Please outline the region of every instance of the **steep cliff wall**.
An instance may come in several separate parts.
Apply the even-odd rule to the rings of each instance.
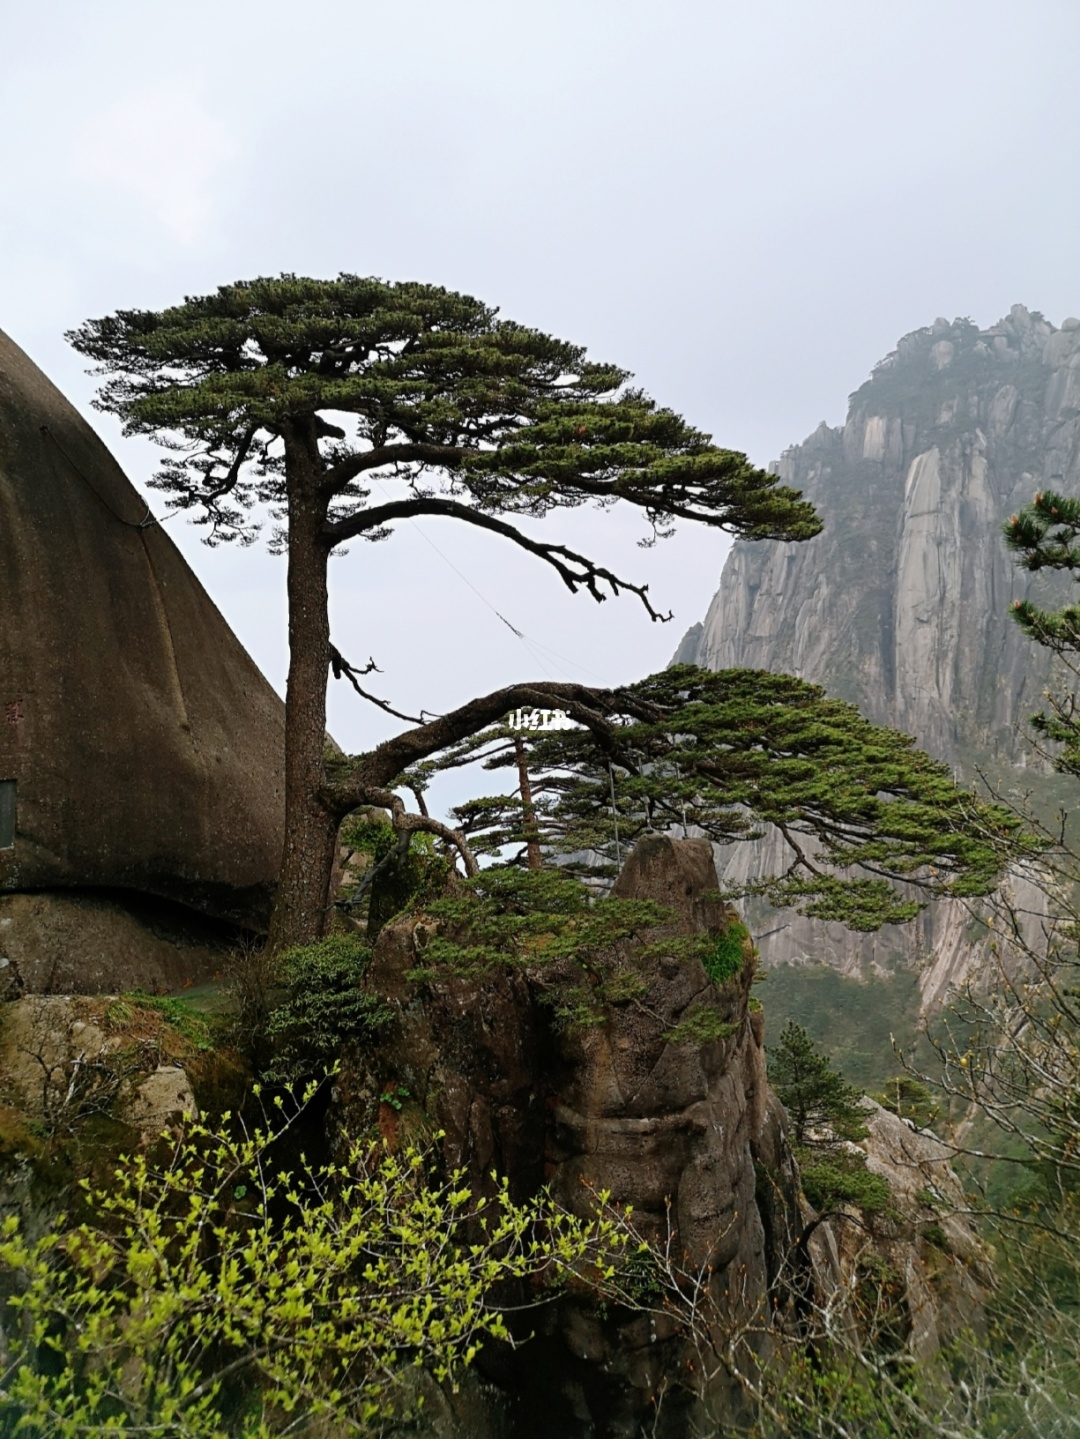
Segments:
[[[420,983],[413,976],[431,923],[414,915],[395,919],[379,936],[369,983],[393,1014],[375,1047],[345,1058],[336,1087],[335,1115],[344,1132],[355,1133],[377,1121],[389,1141],[438,1131],[447,1163],[463,1169],[475,1190],[488,1189],[493,1171],[508,1176],[513,1195],[523,1198],[545,1184],[566,1207],[588,1212],[596,1190],[609,1190],[616,1204],[632,1204],[639,1232],[671,1251],[690,1271],[708,1273],[707,1308],[734,1331],[746,1324],[761,1356],[774,1342],[764,1334],[770,1289],[787,1260],[800,1220],[798,1183],[779,1107],[766,1088],[761,1015],[748,1004],[753,962],[722,985],[713,986],[699,960],[678,957],[678,942],[693,934],[724,934],[734,915],[721,901],[707,844],[652,836],[637,844],[614,890],[619,897],[656,900],[672,910],[673,919],[653,932],[639,962],[644,989],[633,1001],[608,1005],[602,1025],[558,1028],[544,999],[543,971],[506,967],[477,978],[443,976]],[[589,1299],[568,1294],[560,1304],[527,1318],[535,1337],[516,1355],[485,1352],[485,1368],[512,1400],[509,1430],[517,1439],[618,1439],[647,1432],[663,1439],[689,1439],[709,1411],[731,1420],[743,1410],[739,1387],[722,1371],[701,1386],[686,1380],[689,1352],[673,1324],[663,1328],[652,1313],[599,1309]],[[725,1020],[718,1038],[676,1038],[679,1023],[704,1008]],[[375,1101],[403,1081],[408,1097],[397,1114]]]
[[[0,778],[7,792],[6,825],[0,825],[0,893],[102,890],[158,897],[201,913],[256,926],[266,919],[283,843],[284,708],[160,525],[149,523],[147,507],[96,434],[22,351],[0,331]],[[60,903],[46,929],[34,926],[36,946],[63,925],[71,905]],[[131,968],[118,967],[108,988],[133,979]],[[7,914],[0,919],[0,958],[6,955]],[[61,944],[52,958],[70,970]]]
[[[853,396],[844,428],[819,427],[805,442],[785,452],[776,469],[815,502],[825,523],[823,534],[805,544],[735,544],[704,622],[687,633],[675,658],[717,669],[746,666],[793,672],[856,704],[873,720],[902,729],[968,780],[980,769],[1016,788],[1015,769],[1031,765],[1025,722],[1052,676],[1047,656],[1024,638],[1008,616],[1011,599],[1033,591],[1031,578],[1016,570],[1001,542],[1000,523],[1041,488],[1080,489],[1080,319],[1066,319],[1059,329],[1019,304],[999,323],[983,331],[967,320],[936,322],[903,338]],[[923,963],[923,1002],[933,1006],[976,958],[968,917],[959,907],[940,905],[914,925],[865,939],[781,913],[757,925],[764,963],[823,959],[851,972],[896,961]],[[724,861],[731,876],[754,872],[762,860],[743,846]],[[1047,781],[1036,765],[1023,781],[1047,792]]]

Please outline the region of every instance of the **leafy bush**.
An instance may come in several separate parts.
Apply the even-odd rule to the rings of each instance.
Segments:
[[[703,1003],[695,1006],[670,1030],[663,1036],[668,1043],[701,1045],[729,1037],[736,1031],[737,1026],[725,1019],[723,1014],[713,1005]]]
[[[715,984],[722,984],[741,972],[746,958],[746,950],[750,943],[749,932],[744,924],[734,920],[717,939],[713,948],[704,956],[703,963],[709,977]]]
[[[804,1151],[801,1156],[805,1163],[801,1170],[804,1193],[814,1208],[821,1212],[847,1205],[855,1205],[867,1216],[881,1214],[890,1207],[891,1193],[887,1180],[867,1170],[865,1156],[858,1153],[837,1149],[822,1155]]]
[[[371,959],[371,946],[357,935],[336,934],[312,944],[284,951],[278,963],[279,979],[286,997],[271,1011],[267,1030],[276,1055],[266,1077],[277,1083],[296,1083],[326,1069],[337,1057],[345,1043],[371,1034],[386,1018],[385,1008],[362,988]]]
[[[265,1439],[288,1432],[376,1433],[411,1407],[405,1377],[418,1364],[439,1380],[454,1381],[487,1338],[509,1337],[493,1293],[511,1281],[556,1282],[582,1271],[611,1277],[627,1243],[613,1216],[579,1220],[542,1195],[517,1206],[502,1183],[493,1200],[473,1199],[459,1173],[434,1181],[424,1154],[355,1142],[344,1164],[279,1173],[273,1149],[290,1125],[279,1095],[280,1119],[249,1134],[224,1120],[214,1128],[192,1121],[158,1166],[145,1150],[124,1161],[104,1188],[84,1186],[87,1221],[74,1228],[53,1227],[37,1238],[12,1214],[0,1225],[0,1256],[9,1313],[0,1376],[0,1432],[41,1439],[154,1434],[155,1439]]]

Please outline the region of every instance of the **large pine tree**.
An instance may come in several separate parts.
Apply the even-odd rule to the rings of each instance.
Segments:
[[[513,521],[544,518],[553,511],[621,501],[641,510],[653,535],[665,535],[678,519],[703,523],[746,538],[807,539],[820,529],[815,512],[800,496],[629,385],[626,371],[589,360],[581,347],[504,320],[477,299],[428,285],[346,276],[327,281],[285,275],[232,284],[163,311],[127,310],[87,322],[68,337],[106,378],[96,404],[121,418],[126,433],[152,436],[170,452],[154,482],[209,530],[208,540],[250,539],[268,511],[288,552],[289,671],[286,704],[286,841],[271,934],[275,945],[311,940],[324,930],[336,833],[357,787],[332,783],[324,766],[326,687],[330,664],[342,665],[330,641],[326,568],[331,552],[351,539],[380,539],[409,516],[441,516],[488,532],[547,563],[572,591],[634,593],[656,620],[646,585],[630,583],[566,545],[540,540]],[[560,704],[552,687],[533,684],[517,702]]]

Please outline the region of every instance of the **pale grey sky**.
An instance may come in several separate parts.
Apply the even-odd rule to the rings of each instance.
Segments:
[[[116,307],[162,306],[230,280],[284,270],[328,276],[343,270],[444,283],[499,305],[507,316],[588,345],[595,356],[627,366],[656,398],[763,465],[823,420],[841,421],[848,395],[901,334],[946,314],[989,324],[1019,300],[1056,322],[1080,311],[1080,123],[1075,91],[1080,52],[1080,0],[663,0],[380,0],[190,0],[0,1],[0,323],[88,414],[92,385],[61,332]],[[643,526],[614,512],[549,519],[544,529],[651,586],[653,599],[677,612],[670,626],[651,625],[634,601],[571,600],[548,571],[491,541],[430,520],[333,563],[334,639],[350,658],[376,657],[382,690],[403,707],[439,709],[503,682],[542,674],[624,681],[663,667],[686,626],[704,615],[726,551],[721,536],[685,530],[650,552],[634,547]],[[206,550],[179,517],[169,529],[268,676],[280,687],[285,671],[284,564],[260,551]],[[353,750],[382,737],[391,726],[337,685],[330,727]],[[153,454],[91,416],[136,482],[151,471]],[[489,605],[530,636],[532,649],[513,636]]]

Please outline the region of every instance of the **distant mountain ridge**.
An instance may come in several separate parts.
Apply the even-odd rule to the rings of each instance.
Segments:
[[[806,441],[787,450],[773,469],[815,503],[825,524],[822,534],[805,544],[735,543],[706,618],[684,636],[674,659],[711,668],[751,667],[795,673],[854,703],[874,721],[901,729],[968,780],[980,769],[1014,784],[1013,770],[1032,764],[1026,721],[1051,677],[1050,657],[1024,637],[1008,616],[1011,601],[1028,593],[1047,594],[1046,582],[1017,570],[1002,543],[1000,524],[1041,488],[1080,493],[1080,319],[1068,318],[1059,327],[1017,304],[1001,322],[982,330],[968,319],[939,320],[904,337],[853,395],[844,427],[821,425]],[[778,913],[761,945],[767,963],[823,959],[849,972],[922,958],[924,1004],[933,1005],[974,960],[959,907],[937,906],[914,925],[863,938]],[[747,845],[731,853],[727,874],[753,872],[761,862]]]

